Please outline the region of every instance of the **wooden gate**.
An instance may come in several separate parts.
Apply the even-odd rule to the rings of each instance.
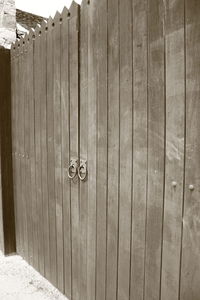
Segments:
[[[78,158],[78,58],[78,6],[74,3],[70,11],[64,9],[62,14],[57,13],[54,19],[49,19],[47,24],[44,22],[23,39],[15,43],[12,49],[13,114],[13,144],[15,156],[14,167],[14,184],[16,211],[17,245],[17,251],[43,275],[70,298],[79,299],[79,289],[77,280],[79,276],[79,202],[78,198],[79,184],[77,180],[70,182],[67,177],[69,158]]]
[[[151,0],[100,0],[83,0],[81,7],[73,3],[69,11],[65,8],[62,14],[57,13],[55,17],[13,45],[12,50],[13,113],[14,185],[16,212],[17,251],[57,287],[73,300],[198,300],[200,293],[199,279],[200,275],[199,209],[200,201],[199,193],[200,165],[199,153],[200,105],[199,67],[200,55],[200,4],[194,0]]]

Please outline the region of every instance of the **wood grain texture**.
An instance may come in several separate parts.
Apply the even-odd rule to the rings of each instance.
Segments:
[[[148,50],[148,192],[147,207],[146,240],[145,276],[145,300],[152,299],[156,300],[160,298],[160,284],[161,266],[162,244],[163,201],[164,193],[164,174],[165,152],[165,89],[164,85],[165,75],[164,37],[163,32],[163,16],[164,10],[163,3],[157,0],[149,1],[148,30],[148,37],[149,41]]]
[[[65,294],[70,300],[71,298],[71,260],[71,217],[70,186],[70,182],[67,175],[68,168],[68,164],[70,160],[69,151],[69,31],[69,20],[68,16],[69,12],[66,7],[65,7],[61,15],[62,19],[61,28],[61,83],[61,119],[62,141],[62,184],[63,206],[63,226],[64,260],[64,280]]]
[[[70,12],[69,27],[69,69],[70,83],[69,87],[70,115],[70,128],[69,132],[70,138],[70,160],[79,158],[79,132],[78,134],[79,126],[79,77],[78,73],[79,59],[79,54],[78,50],[79,44],[79,37],[78,33],[79,29],[79,7],[76,2],[72,2],[69,12]],[[70,181],[71,203],[71,216],[72,248],[72,296],[71,296],[73,300],[80,300],[80,221],[80,213],[79,190],[79,182],[77,177]]]
[[[185,43],[186,51],[186,155],[185,184],[184,210],[183,227],[182,261],[180,292],[180,300],[193,299],[198,299],[200,292],[199,278],[200,270],[199,257],[200,259],[199,244],[199,213],[200,201],[199,192],[200,166],[199,151],[200,147],[199,138],[200,121],[199,117],[200,105],[199,101],[200,89],[199,85],[200,39],[200,22],[199,18],[200,8],[200,3],[197,1],[185,1],[185,30],[186,39]],[[194,190],[189,190],[189,185],[194,185]]]
[[[40,27],[18,42],[12,48],[12,60],[14,93],[12,103],[14,178],[17,252],[29,262],[72,300],[145,300],[197,300],[199,295],[199,214],[199,144],[198,140],[199,126],[199,14],[200,6],[196,0],[185,1],[131,0],[117,1],[113,0],[93,1],[84,0],[80,8],[74,1],[69,11],[65,9]],[[73,181],[67,177],[68,167],[71,159],[87,160],[88,176],[86,181],[80,182],[77,176]],[[189,189],[189,185],[194,185],[194,189]]]
[[[32,256],[33,256],[31,260],[33,265],[37,270],[38,266],[38,245],[37,222],[37,214],[36,191],[36,180],[35,157],[35,102],[34,91],[35,87],[34,76],[34,65],[35,59],[34,61],[35,40],[34,42],[35,36],[34,38],[35,34],[33,31],[30,31],[29,38],[29,45],[28,49],[29,59],[29,78],[27,82],[27,84],[30,88],[29,93],[30,108],[29,106],[30,112],[30,175],[31,197],[30,199],[31,203],[31,207],[32,211],[31,215],[32,225]]]
[[[20,152],[19,145],[19,135],[20,121],[19,123],[20,117],[20,103],[19,98],[20,94],[19,93],[20,89],[20,84],[18,84],[17,84],[16,93],[16,102],[18,103],[17,107],[16,118],[17,125],[16,130],[17,137],[16,146],[17,151],[16,154],[16,165],[17,171],[16,175],[17,185],[17,194],[16,198],[18,215],[17,214],[17,219],[18,219],[16,223],[18,233],[16,237],[17,245],[17,253],[20,254],[20,247],[21,237],[20,218],[20,209],[19,196],[21,188],[20,181],[20,161],[19,156]],[[17,64],[18,72],[16,73],[16,77],[17,83],[19,82],[20,69],[19,50],[19,43],[18,41],[16,46],[17,48]]]
[[[88,161],[88,24],[88,12],[89,8],[88,1],[84,0],[81,5],[80,14],[80,39],[79,37],[80,45],[80,83],[80,104],[79,127],[80,159]],[[87,178],[85,182],[80,182],[80,262],[81,260],[80,268],[80,300],[87,299],[87,230],[88,208],[88,183]]]
[[[32,145],[34,141],[35,140],[32,141],[31,123],[32,117],[34,117],[32,109],[32,104],[31,102],[33,98],[33,45],[31,36],[31,32],[26,38],[27,64],[26,62],[27,74],[27,113],[26,111],[27,117],[27,126],[26,149],[27,171],[27,191],[28,197],[27,195],[28,215],[28,235],[29,241],[28,243],[29,261],[30,264],[33,265],[33,237],[34,233],[33,226],[33,208],[32,197],[34,193],[32,195],[32,174],[31,170],[32,150]]]
[[[106,299],[117,299],[117,289],[118,267],[118,221],[119,199],[119,123],[120,125],[119,114],[120,105],[119,98],[119,84],[120,80],[119,73],[119,3],[115,1],[108,1],[108,76],[107,80],[108,90],[108,170],[107,205],[107,270],[106,276],[107,280],[106,287]]]
[[[48,178],[47,155],[47,79],[48,81],[47,74],[47,33],[46,29],[48,24],[44,21],[41,25],[41,40],[40,44],[41,50],[41,61],[42,75],[41,79],[42,93],[43,95],[40,100],[40,106],[41,112],[40,116],[41,118],[40,122],[41,128],[41,174],[42,193],[43,215],[43,226],[44,248],[44,273],[46,278],[50,280],[50,243],[49,234],[50,236],[49,227],[49,203]]]
[[[181,246],[182,226],[183,187],[184,181],[184,159],[185,103],[185,70],[184,35],[184,8],[183,1],[174,1],[172,6],[170,1],[165,1],[165,33],[166,77],[166,153],[165,182],[165,202],[164,217],[163,240],[162,274],[161,299],[179,299],[179,287]],[[177,185],[173,186],[176,181]]]
[[[108,140],[107,135],[108,112],[107,89],[107,18],[107,0],[102,0],[96,9],[97,17],[96,21],[98,25],[97,28],[97,61],[96,69],[97,75],[97,87],[96,91],[97,95],[97,144],[97,170],[96,174],[97,178],[97,209],[96,222],[97,226],[96,237],[97,238],[96,245],[96,294],[96,300],[104,300],[106,296],[106,257],[107,223],[107,154],[107,144]]]
[[[43,276],[44,274],[44,240],[43,229],[44,231],[43,224],[43,206],[42,191],[42,187],[41,158],[42,160],[41,153],[41,99],[43,96],[43,84],[42,80],[43,76],[44,68],[40,69],[42,64],[41,47],[41,27],[37,25],[35,32],[35,46],[34,57],[35,67],[34,71],[35,93],[35,155],[36,161],[35,159],[36,167],[36,192],[37,210],[38,216],[37,214],[38,221],[37,219],[38,242],[38,258],[39,264],[38,269]]]
[[[60,291],[65,291],[63,286],[64,282],[63,273],[63,234],[62,221],[63,223],[62,216],[62,206],[61,171],[61,103],[60,80],[60,76],[61,72],[60,71],[61,65],[60,61],[61,47],[61,43],[60,38],[61,40],[60,29],[60,19],[61,17],[59,13],[57,12],[54,18],[53,42],[54,44],[53,66],[54,70],[53,75],[53,81],[54,91],[53,95],[54,117],[54,160],[55,166],[54,164],[55,172],[55,194],[56,216],[56,230],[57,264],[57,285]]]
[[[54,48],[55,46],[53,41],[54,29],[55,25],[51,17],[48,21],[47,42],[47,79],[48,77],[47,84],[47,151],[48,173],[48,180],[49,202],[49,220],[50,242],[50,280],[56,287],[57,283],[57,254],[56,250],[57,246],[56,241],[56,215],[55,192],[55,163],[54,158],[55,160],[54,147],[54,97],[53,99],[54,91],[54,64],[53,66]]]
[[[30,233],[30,226],[31,222],[29,222],[30,218],[30,214],[31,210],[29,206],[30,202],[30,187],[29,182],[30,184],[29,177],[29,161],[28,157],[29,149],[29,137],[30,139],[29,132],[29,96],[28,85],[26,84],[24,88],[24,158],[23,156],[24,162],[24,171],[25,199],[25,215],[24,213],[25,239],[27,240],[26,247],[26,258],[30,264],[30,245],[29,247],[31,234]],[[29,77],[28,70],[29,72],[28,59],[28,43],[27,45],[28,39],[27,41],[28,36],[26,35],[24,39],[24,75],[26,79]]]
[[[19,234],[18,233],[18,224],[17,193],[17,188],[18,190],[17,181],[17,129],[17,71],[18,65],[17,46],[17,42],[16,42],[12,45],[11,52],[11,98],[12,96],[11,103],[11,110],[12,118],[11,122],[12,130],[12,149],[13,157],[12,161],[13,167],[13,191],[14,211],[15,233],[15,237],[16,249],[15,249],[17,252],[17,242]]]
[[[89,22],[88,35],[88,211],[87,246],[87,277],[88,281],[87,288],[87,299],[91,300],[95,299],[96,291],[96,224],[96,206],[97,208],[96,199],[97,195],[96,191],[97,187],[97,180],[96,176],[97,168],[97,151],[96,147],[97,143],[97,95],[96,91],[98,82],[98,78],[96,70],[97,57],[96,53],[98,36],[97,35],[97,29],[95,25],[97,17],[97,1],[91,1],[89,8],[88,18]]]
[[[25,219],[26,212],[25,207],[25,187],[24,164],[24,107],[25,95],[24,97],[25,90],[23,87],[25,83],[24,68],[24,41],[23,37],[20,41],[19,54],[19,76],[20,80],[19,97],[19,101],[20,105],[19,110],[19,152],[20,174],[20,191],[19,195],[20,203],[20,244],[21,245],[20,250],[20,255],[25,259],[27,259],[25,245],[27,242],[25,239],[25,230],[26,226]],[[22,213],[25,212],[25,214]]]
[[[132,197],[132,109],[133,111],[132,102],[133,91],[132,86],[132,62],[133,58],[132,47],[132,1],[126,0],[122,3],[120,2],[119,10],[120,30],[120,62],[119,60],[120,68],[120,159],[120,186],[119,199],[120,203],[119,208],[119,233],[118,276],[118,300],[127,300],[130,296],[130,275],[131,253],[131,219]]]
[[[148,18],[147,11],[147,1],[135,1],[133,3],[133,184],[132,224],[132,238],[131,261],[130,299],[142,300],[144,296],[145,268],[145,253],[146,231],[146,212],[147,190],[147,159],[148,139],[147,135],[148,109],[147,86],[148,67],[147,56],[148,48],[147,41],[147,22]]]

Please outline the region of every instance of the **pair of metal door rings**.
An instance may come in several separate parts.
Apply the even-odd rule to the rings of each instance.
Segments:
[[[71,179],[73,179],[78,176],[81,181],[85,181],[87,177],[87,161],[85,160],[80,160],[80,163],[78,159],[71,159],[68,169],[68,177]]]

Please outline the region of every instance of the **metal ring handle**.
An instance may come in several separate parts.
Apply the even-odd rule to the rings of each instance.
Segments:
[[[81,181],[84,181],[86,179],[87,175],[87,166],[86,161],[81,161],[80,165],[78,169],[78,175]],[[80,171],[83,170],[82,172]],[[82,175],[83,173],[83,177]]]
[[[77,162],[75,161],[71,161],[71,162],[68,168],[68,176],[70,179],[74,179],[76,177],[77,173]],[[73,169],[76,171],[72,173],[74,174],[72,176],[71,174],[71,170]]]

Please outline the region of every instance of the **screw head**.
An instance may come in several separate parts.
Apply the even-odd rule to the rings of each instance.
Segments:
[[[175,187],[177,186],[177,182],[176,181],[172,181],[172,186]]]
[[[189,190],[192,191],[194,190],[194,185],[190,184],[189,186]]]

